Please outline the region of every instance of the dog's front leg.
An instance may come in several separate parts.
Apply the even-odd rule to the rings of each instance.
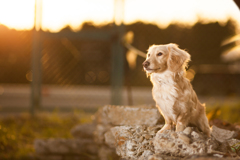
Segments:
[[[181,115],[180,117],[178,117],[176,125],[176,131],[179,132],[183,131],[185,129],[188,124],[188,119],[187,121],[186,116],[184,119]]]
[[[164,116],[165,121],[165,125],[161,128],[162,129],[157,132],[159,133],[163,133],[164,130],[171,130],[172,128],[172,121],[169,119],[165,117]]]

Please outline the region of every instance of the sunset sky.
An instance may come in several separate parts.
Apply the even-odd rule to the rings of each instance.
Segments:
[[[189,26],[197,22],[199,18],[204,22],[218,21],[222,23],[226,22],[230,17],[237,20],[240,20],[240,11],[232,0],[124,0],[124,7],[122,16],[124,23],[128,24],[140,20],[147,23],[157,24],[158,26],[163,28],[168,26],[171,22],[179,22]],[[114,14],[121,12],[121,3],[117,3],[122,1],[120,0],[98,0],[37,0],[42,9],[41,22],[41,26],[43,30],[48,30],[53,32],[57,32],[67,25],[71,26],[72,30],[78,30],[81,28],[81,24],[86,21],[90,21],[97,25],[112,22],[114,18]],[[34,24],[34,10],[35,0],[0,0],[0,23],[14,29],[31,29]]]

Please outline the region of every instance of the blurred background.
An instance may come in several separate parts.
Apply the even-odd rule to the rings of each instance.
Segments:
[[[78,108],[88,111],[94,111],[99,107],[107,104],[122,105],[131,105],[154,104],[151,93],[151,83],[144,72],[141,65],[144,60],[144,54],[150,45],[155,44],[177,43],[181,49],[186,49],[191,55],[192,59],[189,65],[187,77],[192,81],[193,87],[199,96],[200,100],[208,105],[219,103],[239,103],[240,89],[240,61],[239,32],[240,12],[235,2],[230,0],[185,0],[181,1],[173,0],[166,1],[162,0],[65,0],[0,0],[0,108],[2,112],[14,112],[29,111],[33,113],[37,110],[52,110],[56,108],[67,111]]]
[[[187,70],[187,77],[191,82],[201,102],[206,104],[206,110],[210,125],[216,125],[226,129],[240,130],[240,38],[240,14],[239,10],[240,2],[231,0],[86,0],[0,0],[0,159],[30,159],[34,153],[33,140],[39,138],[73,138],[69,131],[76,125],[92,121],[94,112],[100,107],[108,104],[117,105],[155,105],[151,93],[152,85],[142,68],[142,64],[149,45],[156,44],[176,43],[191,54],[191,61]]]

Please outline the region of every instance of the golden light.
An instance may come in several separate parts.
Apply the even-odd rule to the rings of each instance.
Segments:
[[[167,27],[170,23],[175,22],[190,26],[196,23],[200,19],[202,22],[207,23],[211,21],[218,21],[223,24],[227,21],[230,17],[239,21],[240,19],[240,11],[232,0],[124,0],[124,6],[123,19],[126,24],[132,23],[140,20],[146,23],[152,23],[157,25],[162,28]],[[79,30],[84,22],[89,21],[93,22],[95,24],[100,25],[112,22],[114,18],[114,12],[115,0],[37,0],[42,2],[42,29],[56,32],[60,30],[68,24],[74,30]],[[0,24],[4,24],[10,28],[21,29],[30,29],[33,27],[34,19],[34,8],[35,0],[0,0]]]
[[[186,78],[190,80],[191,82],[194,78],[196,73],[195,70],[190,68],[190,69],[187,70],[186,74]]]
[[[60,30],[67,25],[71,26],[73,30],[79,30],[83,22],[92,22],[97,25],[105,24],[113,21],[114,13],[114,0],[59,0],[42,0],[42,26],[43,30],[49,30],[55,32]]]
[[[235,4],[232,0],[125,0],[125,18],[124,16],[125,23],[131,23],[137,20],[141,20],[145,22],[158,24],[157,25],[162,28],[167,27],[170,23],[175,22],[182,23],[186,25],[192,25],[197,22],[199,18],[204,22],[214,21],[218,21],[221,23],[225,23],[228,19],[230,17],[239,21],[240,19],[240,14],[239,10]]]
[[[0,24],[6,25],[7,27],[22,30],[26,29],[30,29],[33,27],[34,21],[34,9],[35,1],[33,0],[0,0]]]
[[[126,58],[130,69],[135,69],[136,66],[137,54],[133,53],[135,52],[129,51],[128,51],[126,55]]]

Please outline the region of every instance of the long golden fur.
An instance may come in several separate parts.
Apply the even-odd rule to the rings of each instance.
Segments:
[[[192,124],[196,126],[201,130],[208,136],[210,136],[210,130],[207,118],[205,112],[205,106],[199,102],[198,98],[189,80],[185,76],[186,72],[185,68],[190,60],[190,56],[187,52],[183,50],[178,48],[177,44],[167,44],[165,45],[154,45],[149,48],[146,60],[143,62],[143,66],[153,85],[152,94],[158,108],[165,120],[165,124],[163,128],[159,131],[161,133],[165,130],[172,129],[176,124],[176,131],[183,131],[188,125]]]

